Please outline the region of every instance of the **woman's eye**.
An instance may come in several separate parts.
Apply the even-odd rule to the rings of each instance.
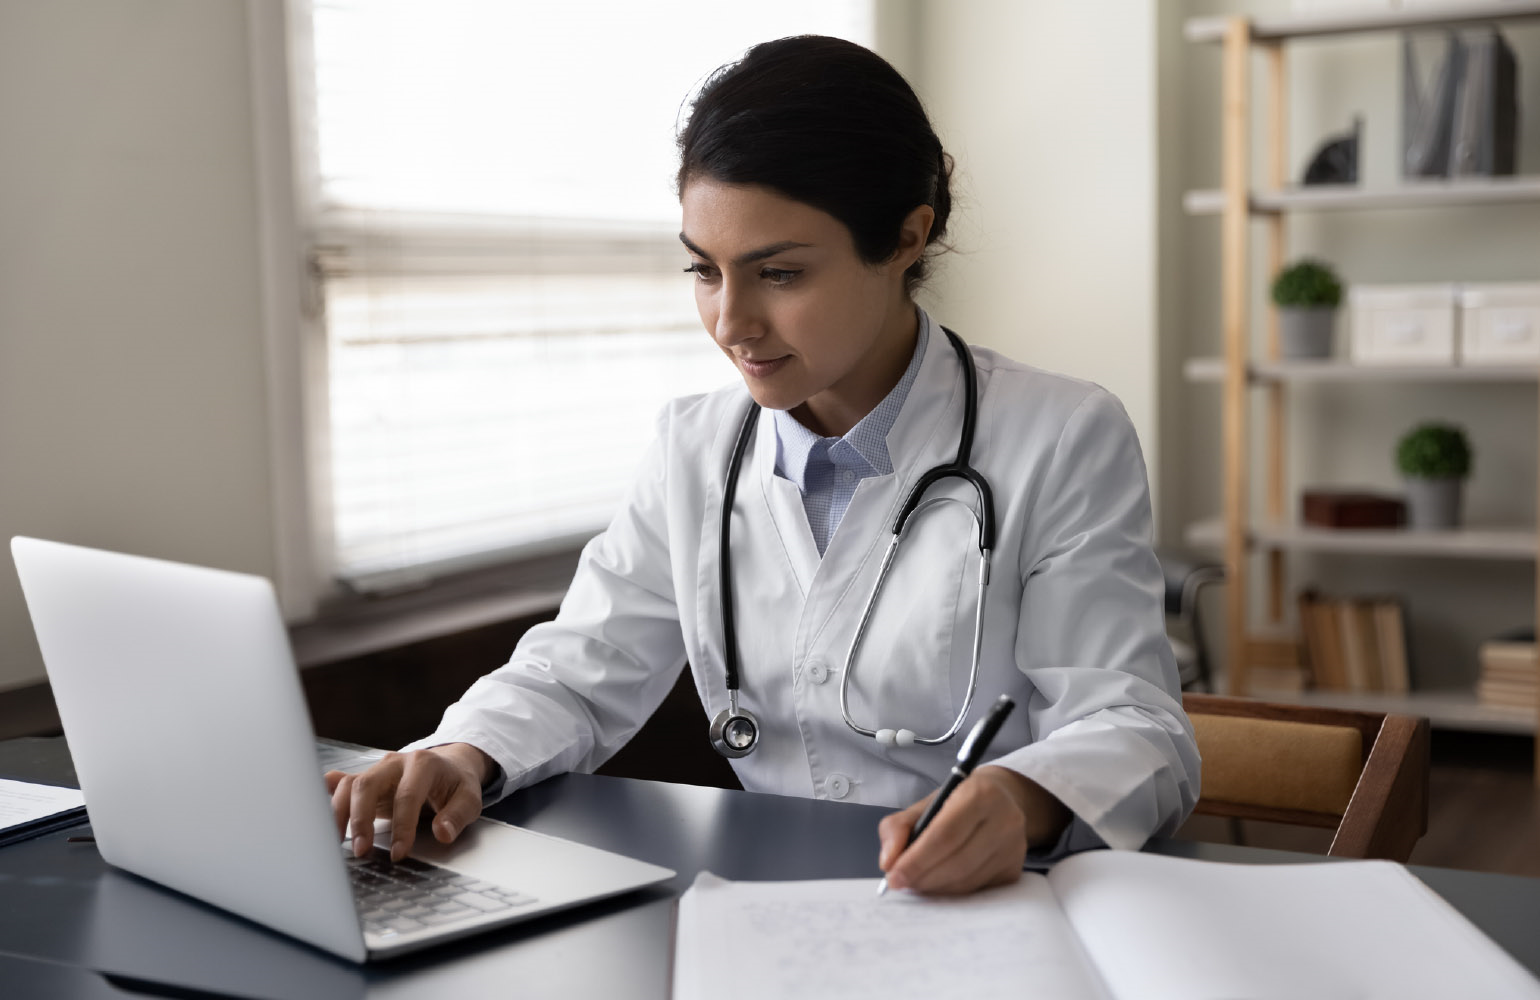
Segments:
[[[778,285],[788,284],[798,276],[801,272],[797,270],[766,268],[761,271],[761,276],[773,284]]]
[[[716,278],[716,270],[713,266],[703,263],[695,262],[684,268],[684,272],[694,274],[699,281],[708,281]]]

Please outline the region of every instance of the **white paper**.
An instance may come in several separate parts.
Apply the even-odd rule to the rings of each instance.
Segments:
[[[40,820],[53,815],[83,806],[84,798],[80,790],[0,778],[0,833],[8,828]]]
[[[1540,999],[1540,982],[1401,865],[1382,861],[1273,865],[1222,864],[1131,852],[1098,851],[1064,860],[1048,876],[1067,916],[1114,995],[1161,1000],[1246,997],[1255,1000],[1308,997],[1318,1000],[1445,1000],[1456,997]]]
[[[877,1000],[1032,997],[1161,1000],[1298,1000],[1446,1000],[1458,997],[1540,1000],[1540,981],[1401,865],[1380,861],[1277,865],[1222,864],[1133,852],[1094,851],[1063,860],[1046,876],[1027,873],[1017,885],[958,898],[930,899],[897,892],[878,899],[872,880],[734,883],[703,873],[680,901],[674,975],[674,1000]]]
[[[703,872],[680,901],[674,978],[674,1000],[940,1000],[951,997],[985,1000],[1038,996],[1102,999],[1105,994],[1061,914],[1043,875],[1027,874],[1017,884],[964,897],[928,898],[897,891],[878,898],[875,879],[786,882],[729,882]]]

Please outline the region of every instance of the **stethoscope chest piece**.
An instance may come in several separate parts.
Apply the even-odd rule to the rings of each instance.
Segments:
[[[733,690],[730,694],[730,705],[715,716],[710,727],[710,740],[714,749],[725,757],[734,759],[746,756],[757,746],[760,731],[758,721],[752,713],[737,706],[737,692]]]

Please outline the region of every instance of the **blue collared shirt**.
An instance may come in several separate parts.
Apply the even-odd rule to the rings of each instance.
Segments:
[[[772,410],[777,442],[775,473],[797,485],[818,551],[822,555],[844,515],[861,479],[890,474],[894,471],[886,439],[917,376],[928,343],[928,318],[921,312],[915,351],[902,377],[885,398],[842,437],[821,437],[798,422],[788,411]]]

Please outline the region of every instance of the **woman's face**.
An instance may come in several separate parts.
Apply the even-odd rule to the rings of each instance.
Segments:
[[[800,422],[822,435],[842,435],[876,406],[898,380],[912,355],[917,320],[904,286],[904,272],[923,250],[932,215],[929,208],[918,208],[906,222],[898,253],[887,262],[871,266],[858,256],[849,229],[830,214],[761,186],[726,184],[702,177],[689,181],[682,192],[683,227],[680,237],[690,255],[697,306],[704,326],[740,371],[754,399],[765,408],[791,410]]]

